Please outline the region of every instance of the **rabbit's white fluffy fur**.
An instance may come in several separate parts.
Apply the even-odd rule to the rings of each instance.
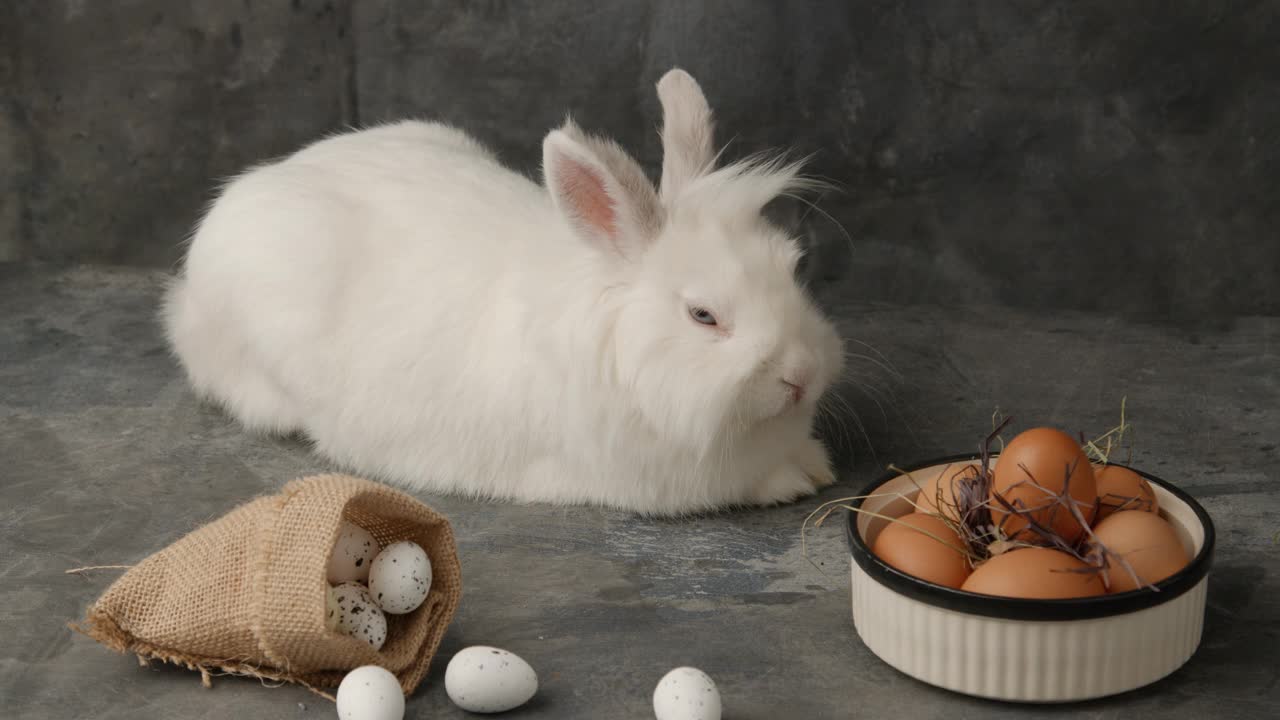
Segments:
[[[543,187],[502,166],[489,151],[460,131],[437,123],[402,122],[325,138],[282,160],[256,167],[230,181],[200,222],[164,304],[163,319],[173,349],[198,394],[224,406],[248,429],[306,435],[321,454],[347,469],[413,488],[516,501],[600,505],[663,515],[795,500],[834,480],[826,450],[812,433],[817,401],[843,369],[842,343],[794,278],[798,244],[762,218],[763,205],[799,184],[798,166],[758,159],[715,169],[711,112],[695,79],[677,68],[656,85],[664,116],[664,161],[659,192],[634,160],[612,142],[584,134],[571,120],[544,137]]]

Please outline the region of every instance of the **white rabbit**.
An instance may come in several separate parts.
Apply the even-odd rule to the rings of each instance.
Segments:
[[[758,159],[715,169],[711,112],[695,79],[676,68],[656,85],[664,116],[661,192],[617,144],[585,134],[570,120],[543,139],[544,188],[499,164],[495,157],[463,132],[436,123],[404,122],[329,137],[231,180],[200,222],[163,306],[167,337],[198,394],[223,406],[250,430],[304,434],[320,454],[346,469],[412,488],[523,502],[605,505],[658,516],[791,501],[834,481],[827,452],[812,430],[817,403],[843,369],[843,343],[792,275],[800,248],[760,214],[768,201],[803,184],[798,165]]]

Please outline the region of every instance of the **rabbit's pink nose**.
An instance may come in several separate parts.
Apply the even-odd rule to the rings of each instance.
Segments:
[[[798,378],[788,379],[784,378],[780,380],[790,394],[791,402],[798,403],[803,399],[805,392],[805,384],[803,379]]]

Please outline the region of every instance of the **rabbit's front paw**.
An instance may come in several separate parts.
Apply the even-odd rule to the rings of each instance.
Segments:
[[[816,438],[810,437],[798,448],[795,458],[796,462],[807,476],[815,489],[820,489],[832,485],[835,481],[835,477],[826,447]]]
[[[788,503],[803,497],[815,494],[817,489],[814,481],[808,474],[805,468],[799,464],[788,462],[779,467],[756,486],[749,499],[753,504],[765,506]]]

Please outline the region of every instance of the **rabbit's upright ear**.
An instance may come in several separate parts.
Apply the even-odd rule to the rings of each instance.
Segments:
[[[663,219],[655,188],[638,163],[615,143],[585,135],[569,120],[564,126],[549,133],[543,141],[543,165],[544,179],[554,205],[581,238],[624,259],[635,259],[658,234]]]
[[[676,68],[667,72],[657,83],[657,92],[663,111],[662,141],[663,147],[663,162],[660,190],[663,201],[669,203],[685,185],[710,170],[714,161],[712,113],[700,87],[693,77],[683,70]]]

